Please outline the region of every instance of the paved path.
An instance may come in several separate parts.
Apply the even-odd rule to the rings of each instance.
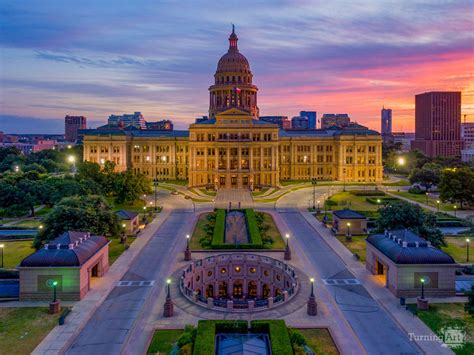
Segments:
[[[233,203],[232,204],[232,208],[238,208],[240,203],[240,208],[253,208],[254,204],[250,191],[247,189],[223,189],[218,190],[215,200],[215,208],[229,208],[229,202]]]
[[[171,262],[180,249],[184,249],[187,227],[195,216],[191,213],[181,212],[173,212],[168,217],[153,236],[144,249],[121,280],[126,281],[151,281],[155,283],[153,287],[141,286],[116,286],[90,320],[65,354],[120,354],[127,339],[130,329],[134,327],[135,319],[145,312],[144,305],[150,295],[160,291],[165,285],[166,276],[170,270]]]
[[[410,342],[407,335],[403,333],[397,325],[370,295],[362,285],[340,285],[336,286],[327,286],[335,301],[366,350],[370,354],[416,354],[420,352],[415,343]],[[298,254],[304,253],[311,264],[316,270],[320,279],[318,287],[322,287],[322,279],[355,279],[356,277],[349,271],[344,263],[334,251],[323,241],[321,236],[317,233],[298,211],[280,213],[283,222],[288,226],[290,233],[294,238],[290,239],[292,250]]]

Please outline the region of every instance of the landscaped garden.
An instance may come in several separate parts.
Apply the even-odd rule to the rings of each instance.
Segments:
[[[417,311],[418,317],[436,334],[443,340],[443,329],[447,327],[451,328],[462,329],[468,337],[464,346],[460,348],[453,348],[452,350],[459,355],[469,355],[474,353],[474,341],[472,337],[474,333],[474,316],[469,314],[464,309],[464,304],[460,303],[454,304],[430,304],[428,311]]]
[[[365,239],[368,237],[365,235],[352,235],[352,241],[347,241],[345,236],[337,236],[337,239],[348,249],[355,255],[357,255],[359,259],[362,263],[365,263],[366,259],[366,243]]]
[[[317,329],[296,329],[288,328],[283,320],[255,320],[250,322],[239,320],[220,320],[216,321],[206,320],[200,320],[197,327],[190,326],[186,326],[184,330],[157,330],[154,335],[148,351],[149,354],[159,352],[163,354],[169,354],[174,347],[181,354],[208,355],[214,355],[219,345],[215,338],[219,334],[264,334],[268,336],[271,353],[281,355],[306,354],[305,347],[309,347],[315,354],[339,354],[337,348],[328,330],[323,328]]]
[[[427,196],[426,193],[419,194],[405,191],[396,192],[394,191],[390,193],[409,199],[413,201],[427,205],[438,209],[442,211],[455,211],[454,204],[442,202],[439,197],[430,193],[429,192]],[[440,201],[439,207],[437,201]],[[459,206],[456,207],[459,209]]]
[[[440,249],[452,256],[456,262],[461,263],[466,263],[467,259],[466,236],[458,236],[454,237],[446,237],[444,238],[448,246],[442,246]],[[474,244],[474,238],[471,237],[472,242],[473,242],[470,246],[472,250],[470,250],[472,254],[474,250],[472,248],[472,244]],[[474,255],[470,254],[472,255],[471,263],[474,259]]]
[[[49,314],[47,308],[23,307],[25,308],[0,308],[0,354],[31,354],[36,347],[58,322],[59,314],[53,315]]]
[[[218,209],[213,212],[202,214],[200,215],[196,225],[190,242],[190,246],[192,250],[203,249],[281,249],[285,246],[280,233],[273,220],[272,215],[262,212],[256,212],[252,209],[234,210],[232,211],[240,211],[245,214],[245,219],[248,236],[248,242],[236,244],[225,241],[226,210],[222,209]]]
[[[128,236],[127,239],[127,243],[125,244],[120,243],[120,238],[116,237],[112,238],[110,238],[111,243],[109,245],[109,264],[112,265],[124,251],[128,249],[131,244],[136,240],[136,237],[132,237]]]
[[[33,247],[33,240],[23,240],[17,241],[13,240],[11,241],[0,241],[0,244],[4,245],[3,251],[4,265],[4,269],[13,269],[27,256],[33,253],[35,250]]]

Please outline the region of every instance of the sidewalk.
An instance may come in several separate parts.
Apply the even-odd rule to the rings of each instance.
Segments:
[[[321,235],[323,239],[339,256],[343,260],[347,267],[362,284],[373,298],[379,303],[396,322],[399,326],[406,334],[425,335],[434,334],[420,319],[409,312],[402,306],[400,306],[398,301],[388,289],[380,286],[374,275],[370,274],[363,264],[355,259],[350,251],[331,234],[329,230],[322,225],[311,213],[304,211],[300,211],[311,226]],[[416,341],[417,344],[425,354],[452,354],[453,352],[449,349],[441,346],[438,342],[432,341]]]
[[[171,212],[162,212],[157,216],[139,236],[136,240],[116,261],[110,268],[107,274],[102,278],[97,280],[94,289],[90,290],[84,299],[76,303],[71,312],[66,319],[65,324],[61,326],[57,325],[36,348],[32,354],[58,354],[66,349],[80,332],[89,320],[118,282],[128,270],[130,266],[151,238],[156,232],[161,224],[166,220]]]

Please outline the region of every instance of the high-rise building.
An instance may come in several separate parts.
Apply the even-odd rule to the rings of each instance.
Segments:
[[[415,96],[415,139],[411,145],[412,149],[418,149],[426,155],[430,157],[435,157],[440,156],[444,157],[453,156],[459,156],[462,144],[460,135],[461,133],[461,92],[427,92]]]
[[[465,122],[461,124],[461,139],[463,142],[463,147],[465,148],[469,148],[474,147],[474,122]]]
[[[291,122],[288,118],[288,116],[260,116],[259,119],[263,121],[271,123],[278,124],[280,128],[285,129],[290,129],[291,127]]]
[[[300,116],[303,117],[307,117],[308,119],[309,129],[316,129],[317,116],[317,112],[313,111],[300,111]]]
[[[391,109],[387,109],[383,107],[381,111],[381,134],[384,141],[391,140],[392,134],[392,111]]]
[[[406,152],[410,151],[411,147],[411,143],[415,138],[415,133],[411,132],[392,132],[391,139],[390,137],[390,142],[394,143],[395,144],[400,143],[402,152]]]
[[[141,129],[146,129],[146,122],[144,116],[140,113],[142,112],[134,112],[133,114],[111,115],[109,116],[108,123],[109,125],[118,126],[124,127],[131,126]]]
[[[309,121],[307,117],[300,116],[296,116],[291,118],[291,128],[294,129],[309,129]]]
[[[81,129],[86,129],[87,120],[85,116],[74,116],[66,115],[65,118],[65,140],[71,142],[75,142],[78,138],[78,131]]]
[[[151,130],[173,130],[173,122],[170,120],[159,120],[161,121],[150,122],[146,122],[146,129]]]
[[[327,129],[334,126],[341,128],[343,128],[349,125],[350,123],[350,118],[348,114],[331,114],[325,113],[321,118],[321,129]]]

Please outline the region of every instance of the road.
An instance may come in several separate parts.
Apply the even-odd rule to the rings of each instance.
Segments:
[[[417,348],[400,329],[393,320],[378,304],[369,294],[362,285],[339,285],[337,286],[327,286],[350,325],[366,350],[368,354],[416,354],[420,352]],[[354,279],[354,276],[350,273],[341,259],[324,241],[320,235],[312,228],[298,211],[291,212],[280,212],[280,217],[287,226],[292,236],[291,245],[293,254],[304,256],[311,263],[308,268],[315,268],[321,279]]]
[[[130,331],[134,326],[135,321],[144,310],[144,304],[153,291],[158,292],[162,290],[165,285],[166,276],[170,274],[172,263],[177,253],[183,250],[185,246],[185,238],[177,238],[185,235],[193,221],[194,214],[182,211],[178,212],[174,211],[163,223],[124,276],[122,281],[155,281],[154,287],[144,286],[116,286],[71,345],[66,354],[120,354]]]

